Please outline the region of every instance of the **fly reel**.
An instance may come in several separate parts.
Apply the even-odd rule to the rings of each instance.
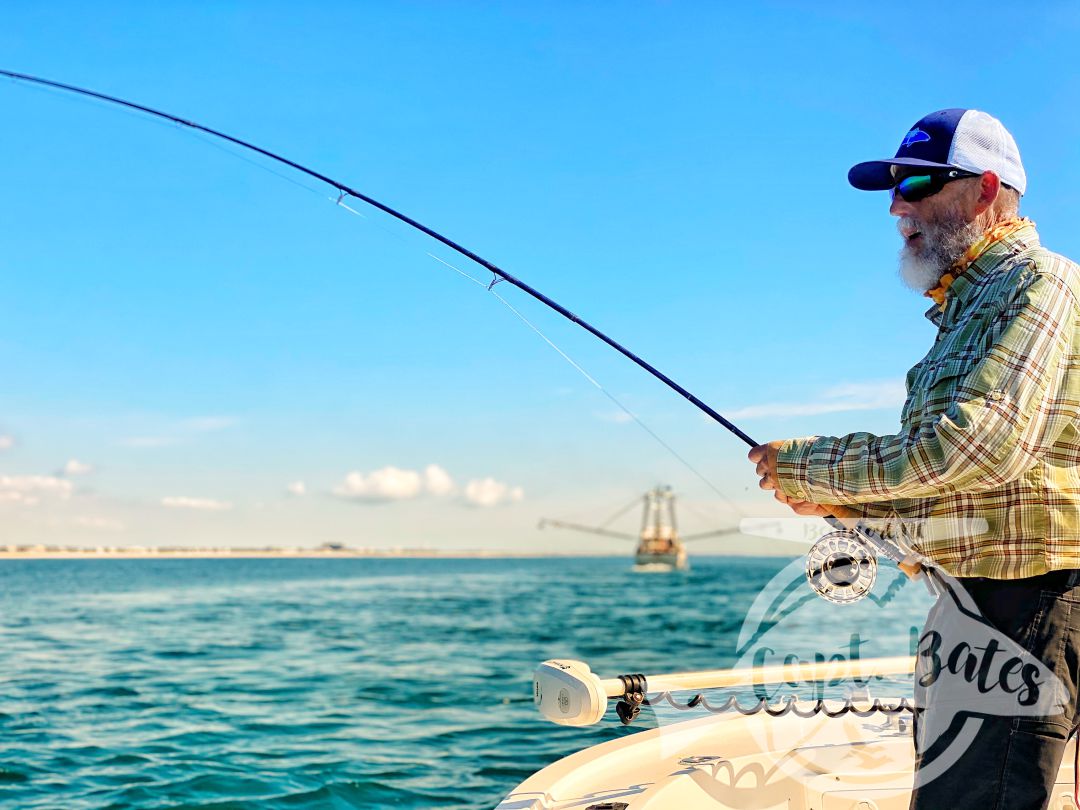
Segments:
[[[872,590],[877,574],[877,559],[873,551],[853,531],[840,530],[829,533],[816,541],[807,554],[805,571],[810,586],[817,595],[835,604],[850,604],[861,600]]]

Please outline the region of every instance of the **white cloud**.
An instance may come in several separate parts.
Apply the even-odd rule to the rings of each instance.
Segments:
[[[355,500],[381,502],[413,499],[426,495],[441,497],[452,495],[456,492],[456,485],[447,471],[436,464],[430,464],[421,472],[389,466],[379,469],[367,474],[357,471],[350,472],[341,484],[332,491],[339,497]]]
[[[126,525],[122,522],[118,520],[93,516],[81,516],[73,519],[72,523],[78,527],[98,531],[117,532],[121,532],[126,529]]]
[[[409,500],[427,496],[439,498],[447,498],[460,495],[461,501],[473,506],[488,507],[510,502],[520,501],[525,497],[522,488],[514,487],[491,478],[475,479],[468,482],[463,492],[459,490],[452,477],[445,469],[435,464],[429,464],[422,472],[389,466],[366,474],[358,471],[350,472],[341,484],[334,488],[333,493],[339,497],[356,501],[381,502]]]
[[[232,509],[232,504],[228,502],[224,502],[211,499],[201,498],[195,498],[180,496],[168,496],[161,499],[161,504],[168,508],[187,509],[201,511],[226,511]]]
[[[524,499],[524,493],[522,487],[513,487],[489,477],[487,478],[470,480],[466,485],[464,492],[465,500],[472,505],[480,507],[491,507],[510,502],[518,502]]]
[[[617,424],[626,424],[633,421],[633,416],[622,410],[615,410],[617,411],[605,412],[596,414],[599,419]]]
[[[888,380],[879,382],[842,384],[826,390],[819,396],[808,401],[764,403],[731,410],[724,414],[731,419],[743,419],[771,417],[806,416],[848,411],[871,410],[901,407],[906,396],[904,380]]]
[[[346,499],[366,501],[388,501],[412,499],[420,495],[423,490],[423,479],[419,472],[388,466],[366,474],[356,471],[348,473],[343,482],[333,490],[333,494]]]
[[[289,484],[286,487],[288,493],[299,498],[305,496],[307,491],[305,483],[302,481],[295,481]]]
[[[43,497],[53,497],[66,500],[71,495],[73,488],[71,482],[55,476],[0,476],[0,502],[15,503],[30,506],[37,504]]]
[[[90,465],[73,458],[68,461],[62,469],[62,475],[66,477],[72,477],[86,475],[93,472],[94,468]]]
[[[4,434],[0,434],[0,451],[5,451],[14,447],[15,441],[12,436]]]
[[[437,497],[450,495],[454,493],[456,488],[453,479],[446,470],[434,464],[429,464],[424,471],[424,481],[426,490],[428,493]]]

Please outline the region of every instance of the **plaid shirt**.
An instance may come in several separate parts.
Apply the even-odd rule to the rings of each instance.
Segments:
[[[1080,266],[1041,247],[1034,225],[1029,222],[986,249],[948,289],[943,311],[935,306],[926,315],[940,328],[932,349],[906,374],[907,393],[898,434],[879,436],[867,433],[790,440],[781,447],[776,474],[781,490],[791,498],[850,505],[878,528],[904,539],[933,564],[954,575],[1010,579],[1038,575],[1055,569],[1080,568]]]

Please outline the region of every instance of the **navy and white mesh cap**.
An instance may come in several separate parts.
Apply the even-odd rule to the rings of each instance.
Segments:
[[[894,158],[858,163],[849,170],[848,177],[850,184],[861,190],[886,190],[895,186],[892,166],[910,166],[936,168],[955,168],[977,173],[991,171],[998,175],[1001,182],[1015,189],[1022,195],[1026,192],[1026,176],[1014,138],[996,118],[979,110],[954,108],[934,112],[919,120],[906,134]]]

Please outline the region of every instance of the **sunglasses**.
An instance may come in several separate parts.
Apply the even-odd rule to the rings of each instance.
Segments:
[[[978,174],[961,170],[947,170],[907,176],[898,181],[892,190],[894,198],[898,197],[908,202],[915,202],[933,195],[942,190],[947,183],[960,179],[979,176]]]

